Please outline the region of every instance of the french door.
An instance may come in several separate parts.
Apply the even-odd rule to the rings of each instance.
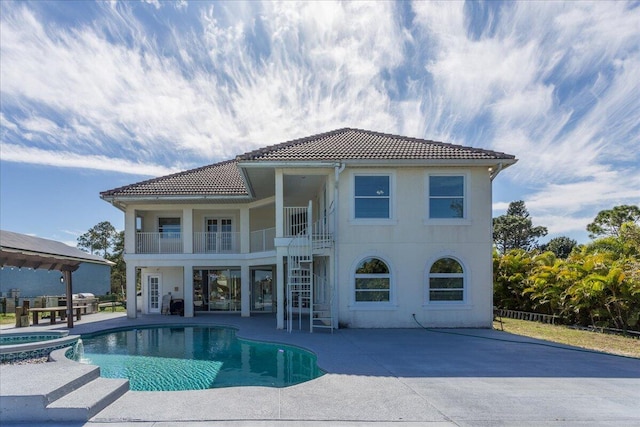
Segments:
[[[147,290],[149,309],[149,313],[156,313],[160,312],[160,275],[149,275],[147,278]]]
[[[206,239],[207,251],[214,252],[230,252],[232,249],[233,229],[232,224],[232,220],[228,218],[210,218],[206,220],[207,239]]]

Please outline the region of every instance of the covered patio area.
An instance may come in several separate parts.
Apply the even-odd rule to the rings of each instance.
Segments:
[[[61,281],[65,286],[67,328],[74,328],[72,296],[73,292],[72,273],[77,270],[82,263],[90,263],[108,265],[115,264],[97,255],[90,254],[60,242],[8,231],[0,230],[0,267],[13,267],[29,269],[42,269],[61,272]]]

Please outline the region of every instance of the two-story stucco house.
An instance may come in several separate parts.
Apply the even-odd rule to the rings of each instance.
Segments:
[[[416,327],[414,318],[424,325],[439,327],[491,327],[492,315],[492,181],[501,170],[517,162],[513,155],[432,141],[346,128],[262,148],[239,156],[235,159],[102,192],[101,197],[125,213],[125,257],[127,268],[127,316],[136,317],[138,309],[145,313],[161,313],[163,298],[183,299],[185,317],[216,312],[236,312],[243,317],[258,312],[275,313],[277,328],[296,328],[310,324],[311,331],[317,328],[358,327]],[[136,305],[136,273],[141,277],[142,297]]]

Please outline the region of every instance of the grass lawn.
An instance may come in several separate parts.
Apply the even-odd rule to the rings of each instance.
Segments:
[[[5,314],[0,314],[0,324],[4,325],[5,324],[15,324],[15,314],[13,313],[9,313]]]
[[[638,358],[640,358],[640,339],[587,331],[575,330],[567,327],[514,319],[503,318],[503,323],[504,331],[510,333],[588,349],[614,354]],[[494,329],[501,330],[500,322],[494,322]]]

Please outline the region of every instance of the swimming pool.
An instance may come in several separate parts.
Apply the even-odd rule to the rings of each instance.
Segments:
[[[320,377],[324,372],[318,368],[315,354],[295,347],[238,339],[234,329],[218,327],[182,326],[177,327],[153,327],[116,331],[82,338],[82,348],[77,359],[82,363],[98,365],[101,369],[101,376],[109,378],[129,378],[131,390],[144,391],[164,391],[193,390],[237,386],[252,386],[285,387]]]

